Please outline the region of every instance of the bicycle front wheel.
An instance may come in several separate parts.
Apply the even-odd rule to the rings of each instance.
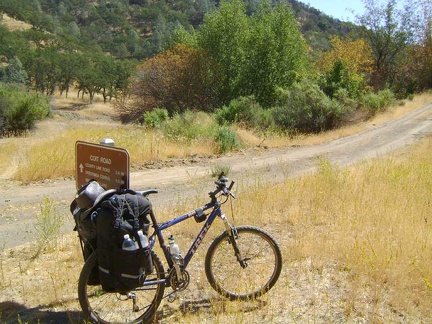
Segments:
[[[219,294],[232,300],[248,300],[256,298],[262,295],[272,288],[278,279],[282,268],[282,257],[280,249],[275,240],[267,233],[261,229],[249,226],[241,226],[234,228],[238,234],[236,238],[231,238],[226,231],[213,241],[208,250],[205,261],[205,270],[207,278],[210,284]],[[240,253],[241,260],[239,261],[234,253],[236,245]]]
[[[165,283],[161,282],[165,277],[162,263],[152,250],[152,257],[155,270],[152,275],[147,276],[144,285],[133,290],[127,294],[111,293],[105,292],[95,279],[95,269],[98,265],[96,252],[91,254],[84,265],[79,278],[78,287],[78,296],[81,307],[86,317],[94,323],[145,323],[150,321],[153,317],[162,299],[165,287]]]

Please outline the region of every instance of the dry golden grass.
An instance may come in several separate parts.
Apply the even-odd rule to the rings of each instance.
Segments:
[[[134,125],[121,125],[111,120],[115,115],[111,104],[102,102],[101,98],[97,97],[91,105],[79,98],[71,92],[67,98],[57,95],[53,103],[57,108],[62,117],[56,116],[52,119],[45,120],[39,123],[36,131],[25,138],[7,139],[0,139],[0,145],[6,149],[0,150],[0,161],[9,166],[1,169],[0,178],[11,178],[25,183],[45,179],[72,177],[75,171],[75,142],[79,140],[97,143],[104,138],[111,138],[115,140],[117,146],[125,148],[129,151],[132,167],[140,166],[154,160],[164,160],[172,158],[182,158],[192,155],[210,155],[215,154],[217,147],[209,141],[184,142],[165,138],[156,131],[150,130]],[[260,136],[248,130],[237,128],[236,131],[245,147],[263,146],[270,147],[284,147],[296,145],[313,145],[354,134],[373,126],[410,112],[432,100],[432,93],[417,95],[413,101],[408,101],[403,105],[399,105],[367,122],[362,123],[315,135],[299,135],[293,138],[275,135]],[[65,111],[74,116],[64,115]],[[77,106],[77,110],[70,109]]]
[[[418,318],[431,318],[430,305],[432,301],[432,268],[429,263],[432,258],[431,180],[432,176],[432,139],[427,139],[407,152],[357,165],[342,170],[321,160],[318,174],[299,178],[277,186],[270,186],[265,189],[259,188],[241,199],[238,215],[246,215],[243,222],[250,222],[250,214],[243,211],[250,207],[259,218],[254,221],[258,224],[262,224],[261,215],[272,215],[266,219],[286,234],[290,232],[295,233],[292,245],[283,246],[284,254],[287,258],[286,266],[297,260],[311,258],[318,268],[323,268],[328,260],[336,262],[341,272],[348,273],[352,281],[352,286],[359,290],[368,291],[369,296],[376,305],[383,303],[401,313]],[[363,308],[355,296],[346,296],[347,307],[351,305],[354,311]]]
[[[69,177],[73,176],[75,171],[75,144],[77,140],[98,143],[105,137],[115,139],[116,146],[126,148],[129,153],[132,166],[139,166],[150,161],[184,157],[196,154],[208,155],[213,153],[212,144],[204,141],[193,143],[169,141],[154,131],[137,126],[123,126],[115,124],[106,124],[98,122],[93,123],[87,122],[85,126],[81,125],[73,128],[69,126],[57,131],[55,137],[49,135],[50,131],[47,131],[47,137],[39,138],[39,140],[29,140],[25,146],[18,147],[21,151],[16,170],[10,178],[24,183],[46,179]],[[13,158],[14,154],[8,155],[7,150],[0,152],[0,157],[5,156],[5,160]],[[15,139],[16,145],[26,139]],[[19,153],[18,149],[13,153]]]
[[[2,19],[0,19],[0,24],[3,24],[7,26],[11,31],[22,30],[30,29],[31,27],[32,26],[22,21],[16,20],[9,17],[8,15],[4,14],[2,16]]]
[[[1,154],[0,163],[0,170],[3,170],[3,176],[0,176],[0,178],[9,178],[14,171],[15,169],[15,152],[17,152],[17,143],[14,141],[2,141],[4,142],[0,142],[0,150]]]
[[[418,144],[389,156],[358,164],[343,170],[323,160],[319,162],[319,171],[315,174],[289,180],[279,185],[269,184],[258,181],[247,190],[243,190],[234,203],[234,219],[236,224],[250,224],[265,228],[276,238],[280,245],[284,256],[283,270],[277,285],[258,302],[248,303],[229,303],[216,298],[206,302],[197,297],[207,293],[216,296],[207,283],[202,270],[205,248],[214,236],[222,230],[219,226],[212,229],[189,269],[192,277],[191,287],[184,293],[192,302],[205,305],[189,312],[180,310],[186,302],[160,306],[162,322],[199,323],[204,321],[214,323],[289,322],[317,320],[347,322],[363,319],[369,322],[391,322],[395,321],[428,322],[432,317],[430,306],[432,302],[432,269],[429,264],[432,257],[431,205],[432,173],[432,139],[428,138]],[[29,308],[42,305],[78,312],[79,307],[76,300],[77,278],[82,261],[76,236],[60,237],[57,244],[35,259],[30,260],[36,248],[32,245],[2,253],[0,259],[2,300],[13,300]],[[200,225],[180,226],[173,231],[182,247],[188,246]],[[194,207],[193,199],[187,204],[181,200],[176,208],[168,208],[156,213],[173,215]],[[204,199],[201,188],[197,188],[196,201]],[[226,206],[224,210],[231,219],[230,207]],[[39,291],[47,292],[40,296]]]

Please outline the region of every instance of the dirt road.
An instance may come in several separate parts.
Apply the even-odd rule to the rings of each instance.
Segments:
[[[322,157],[334,164],[345,166],[362,160],[384,155],[389,152],[406,146],[432,133],[432,102],[398,119],[387,122],[379,126],[373,126],[360,133],[328,142],[319,145],[278,149],[252,149],[238,154],[212,159],[198,160],[194,163],[181,164],[161,169],[151,169],[131,173],[130,186],[135,189],[152,188],[158,188],[160,193],[152,198],[154,206],[166,205],[193,194],[202,193],[204,201],[208,191],[212,189],[212,185],[209,175],[211,168],[216,165],[230,165],[230,178],[245,183],[259,176],[262,181],[275,182],[280,181],[288,177],[294,177],[304,173],[313,171],[316,165],[316,159]],[[60,202],[59,208],[61,212],[68,214],[68,206],[75,193],[75,180],[59,180],[22,186],[9,181],[1,181],[0,186],[0,247],[9,248],[34,240],[36,236],[35,225],[35,216],[44,197],[47,196]],[[73,221],[71,215],[63,229],[66,233],[73,228]],[[23,229],[25,227],[25,235],[15,235]]]

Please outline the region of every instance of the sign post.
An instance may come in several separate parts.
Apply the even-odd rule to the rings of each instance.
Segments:
[[[130,176],[129,169],[129,154],[127,150],[110,146],[89,143],[81,141],[76,141],[76,183],[77,189],[88,183],[92,179],[97,181],[100,185],[106,189],[128,189]]]

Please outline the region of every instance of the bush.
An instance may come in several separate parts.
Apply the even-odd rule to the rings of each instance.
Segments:
[[[328,98],[315,82],[308,80],[295,84],[291,90],[278,89],[278,105],[272,109],[273,115],[276,125],[285,131],[292,132],[318,132],[330,129],[334,127],[339,123],[344,112],[343,106],[335,100]]]
[[[148,112],[145,112],[143,116],[144,124],[152,128],[159,128],[162,124],[164,122],[169,119],[168,111],[165,109],[161,108],[157,108],[153,110]]]
[[[354,99],[358,98],[364,87],[365,83],[361,74],[357,73],[353,73],[349,71],[345,65],[342,60],[337,60],[334,64],[332,70],[326,74],[319,80],[320,86],[326,95],[332,99],[336,97],[339,90],[344,89],[346,92],[348,97]]]
[[[242,97],[232,100],[228,106],[224,106],[216,112],[216,119],[219,125],[238,123],[250,128],[268,129],[274,125],[273,118],[269,110],[265,110],[255,100],[253,96],[249,96],[247,97]]]
[[[225,153],[229,151],[237,150],[241,148],[241,144],[238,138],[236,133],[228,127],[226,126],[222,126],[217,129],[215,139],[219,147],[219,153]]]
[[[208,114],[203,112],[199,112],[195,113],[190,111],[186,111],[186,112],[179,114],[174,115],[173,118],[169,119],[162,123],[160,128],[163,134],[168,137],[175,140],[188,141],[188,142],[196,139],[205,138],[211,138],[214,132],[215,124],[213,119]]]
[[[342,105],[345,107],[350,109],[354,109],[358,108],[358,104],[359,105],[357,100],[351,98],[348,90],[344,88],[339,88],[334,94],[334,100],[336,100]]]
[[[386,89],[374,94],[370,92],[364,95],[361,99],[361,105],[365,108],[373,115],[379,112],[379,111],[383,111],[395,104],[396,101],[394,93],[390,89]]]
[[[36,121],[43,119],[50,115],[50,110],[48,98],[45,96],[37,93],[33,94],[23,91],[15,87],[0,87],[0,136],[21,135],[25,132],[34,128]]]

